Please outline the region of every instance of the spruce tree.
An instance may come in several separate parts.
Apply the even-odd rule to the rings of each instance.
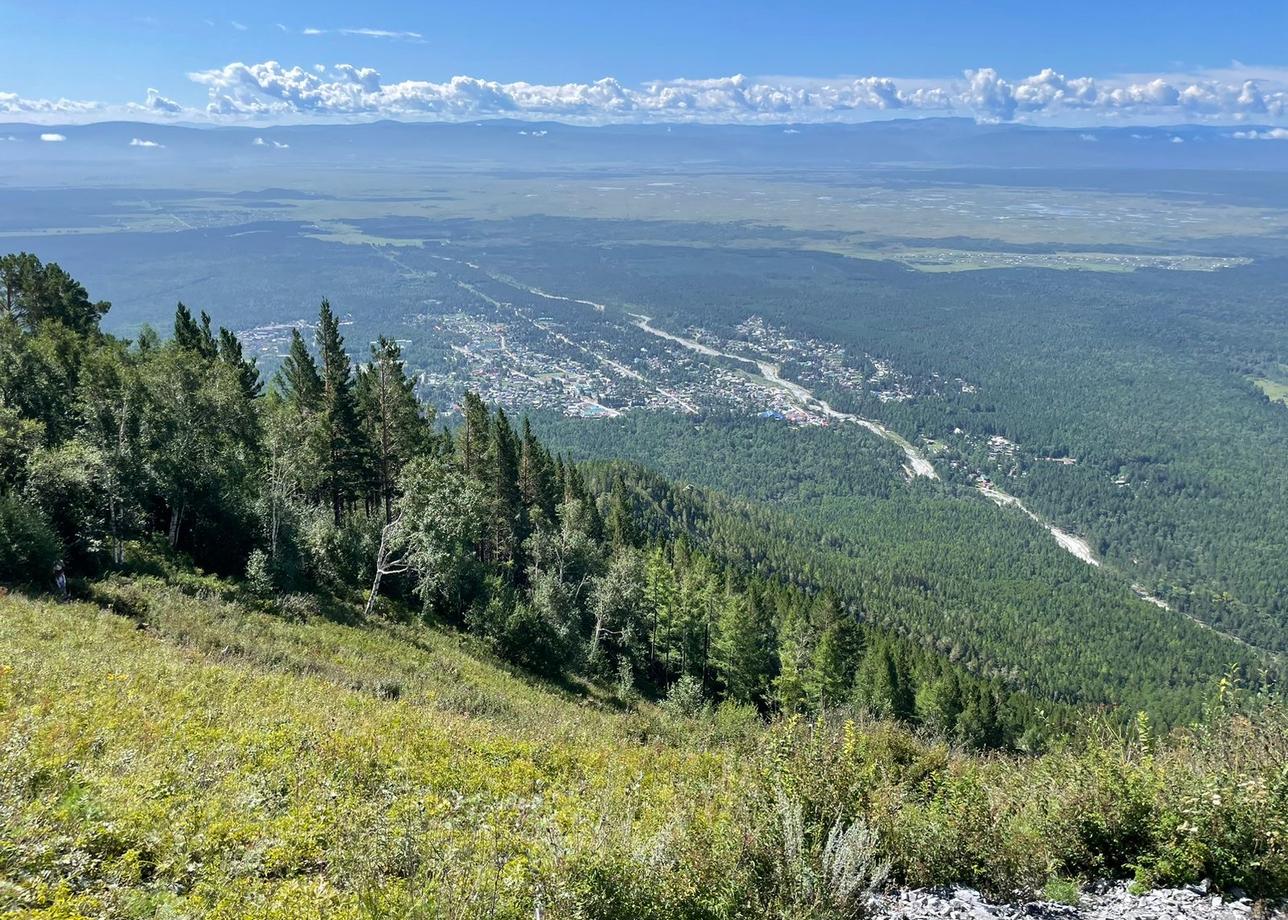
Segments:
[[[321,408],[323,392],[323,384],[315,362],[298,330],[292,329],[289,351],[278,372],[278,386],[286,400],[298,411],[315,411]]]
[[[325,298],[321,303],[316,339],[321,362],[323,435],[326,448],[324,460],[327,485],[336,525],[341,522],[345,501],[361,491],[363,473],[363,439],[358,422],[349,355],[345,352],[338,322]]]
[[[558,499],[558,490],[554,463],[548,452],[534,436],[528,419],[525,415],[522,427],[519,469],[519,486],[523,501],[528,510],[530,518],[538,509],[546,521],[554,521]]]
[[[779,673],[774,682],[775,696],[781,709],[794,713],[804,708],[808,700],[808,679],[816,641],[812,626],[807,615],[797,607],[792,607],[781,621],[777,640],[779,663]]]
[[[888,639],[882,639],[870,645],[858,672],[856,680],[856,692],[861,702],[878,715],[909,721],[915,713],[913,693],[908,679],[900,666],[891,643]]]
[[[492,560],[507,566],[513,565],[516,572],[521,569],[518,558],[522,541],[526,536],[526,516],[518,484],[519,476],[518,442],[503,410],[498,409],[491,422],[488,455],[490,499],[488,536]]]
[[[372,455],[376,496],[383,506],[386,524],[392,520],[397,478],[405,464],[417,453],[426,450],[432,438],[431,424],[423,414],[414,393],[414,383],[406,373],[399,346],[382,336],[371,346],[371,362],[359,371],[356,392],[363,430]]]
[[[471,391],[467,391],[464,395],[462,405],[462,423],[457,434],[456,441],[458,461],[462,469],[466,474],[482,481],[486,478],[485,471],[490,423],[488,409],[479,396]]]
[[[757,591],[749,591],[742,595],[727,590],[720,605],[715,638],[712,647],[712,659],[727,696],[741,703],[764,704],[765,695],[773,676],[775,660],[775,639],[773,625],[767,609]]]
[[[609,499],[608,512],[605,524],[614,549],[638,546],[640,537],[636,525],[624,481],[621,475],[616,475],[614,479],[612,491]]]
[[[848,698],[853,679],[857,639],[853,621],[840,607],[835,597],[828,592],[818,599],[813,612],[813,619],[818,640],[813,652],[807,686],[810,697],[820,709],[836,705]]]
[[[233,369],[237,374],[244,393],[247,399],[254,399],[261,395],[263,387],[255,358],[245,358],[242,346],[234,333],[220,326],[218,342],[218,359]]]

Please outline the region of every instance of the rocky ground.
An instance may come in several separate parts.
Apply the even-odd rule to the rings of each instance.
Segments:
[[[1131,894],[1125,884],[1101,885],[1083,892],[1078,906],[1040,901],[1018,904],[993,904],[971,889],[906,890],[881,901],[874,912],[875,916],[887,920],[1062,920],[1266,920],[1288,918],[1288,909],[1253,902],[1246,898],[1223,898],[1207,891],[1205,886],[1155,890],[1140,896]]]

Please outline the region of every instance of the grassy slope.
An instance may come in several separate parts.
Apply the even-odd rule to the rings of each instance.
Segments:
[[[726,708],[699,720],[668,717],[649,704],[621,712],[586,688],[557,689],[497,666],[465,637],[432,628],[335,623],[307,609],[318,602],[297,599],[270,615],[216,597],[235,590],[208,579],[189,579],[186,593],[155,578],[96,585],[97,604],[58,604],[16,596],[0,597],[0,914],[26,920],[86,917],[500,917],[681,918],[827,916],[802,882],[833,820],[867,816],[900,883],[964,882],[1007,896],[1041,887],[1053,875],[1086,878],[1108,874],[1169,883],[1207,877],[1262,893],[1288,891],[1288,725],[1278,713],[1259,724],[1235,717],[1225,728],[1159,746],[1138,736],[1104,738],[1036,759],[963,755],[888,724],[785,721],[766,728],[749,711]],[[803,811],[806,833],[800,862],[785,859],[779,793]]]
[[[69,901],[90,916],[111,907],[145,917],[165,907],[215,911],[220,916],[266,915],[299,916],[340,908],[398,912],[429,899],[441,912],[517,899],[557,871],[554,862],[572,863],[599,848],[620,849],[697,821],[718,831],[736,818],[739,761],[639,739],[647,730],[586,700],[532,683],[478,659],[452,634],[420,629],[413,634],[312,621],[305,626],[163,589],[150,597],[146,627],[86,604],[57,605],[12,597],[0,601],[0,724],[7,739],[2,762],[7,796],[25,791],[28,807],[7,814],[0,855],[0,880],[0,902],[57,903],[59,878],[98,895]]]

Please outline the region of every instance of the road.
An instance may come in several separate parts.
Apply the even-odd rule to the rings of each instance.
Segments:
[[[938,475],[931,461],[917,448],[901,436],[877,422],[835,409],[826,401],[819,398],[801,384],[784,379],[779,365],[717,350],[699,342],[661,330],[651,324],[651,317],[640,314],[629,314],[637,328],[709,357],[723,357],[756,367],[761,378],[771,385],[790,394],[803,409],[820,413],[828,417],[858,424],[880,437],[902,448],[908,463],[906,469],[914,476],[938,479]]]

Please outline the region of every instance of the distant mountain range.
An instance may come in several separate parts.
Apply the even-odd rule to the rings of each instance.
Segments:
[[[853,125],[744,126],[672,125],[571,126],[563,123],[491,120],[474,123],[407,123],[384,121],[360,124],[263,127],[201,127],[124,122],[61,126],[18,124],[0,125],[0,161],[12,183],[16,164],[148,162],[166,170],[177,165],[235,166],[270,157],[287,158],[301,165],[422,161],[484,168],[597,169],[616,167],[695,170],[920,167],[1171,170],[1176,169],[1280,170],[1288,167],[1288,131],[1263,126],[1223,127],[1185,125],[1172,127],[1070,128],[977,123],[967,118],[929,118],[876,121]]]

